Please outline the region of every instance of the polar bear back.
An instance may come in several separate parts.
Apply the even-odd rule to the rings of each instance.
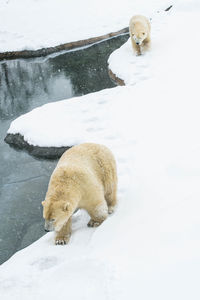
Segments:
[[[66,170],[66,172],[71,172],[78,176],[82,176],[84,182],[85,179],[85,175],[90,182],[98,181],[102,183],[106,191],[112,183],[117,181],[117,175],[116,164],[115,159],[112,153],[106,146],[98,144],[92,143],[85,143],[73,147],[66,151],[61,157],[59,161],[55,170],[55,172],[57,168],[61,168]]]

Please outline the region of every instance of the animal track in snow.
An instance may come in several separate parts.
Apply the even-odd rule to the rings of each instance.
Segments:
[[[52,256],[46,257],[42,258],[33,262],[33,263],[30,265],[35,266],[41,270],[46,270],[53,267],[57,264],[58,264],[59,261],[57,257]]]
[[[91,128],[87,128],[86,131],[91,132],[99,132],[104,130],[104,128],[100,128],[90,127]]]

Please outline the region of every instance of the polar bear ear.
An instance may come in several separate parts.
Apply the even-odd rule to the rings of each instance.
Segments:
[[[45,201],[43,201],[41,202],[42,206],[45,206]]]

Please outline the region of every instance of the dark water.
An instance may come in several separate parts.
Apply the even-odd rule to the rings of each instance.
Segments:
[[[7,145],[3,140],[12,120],[36,107],[46,103],[85,94],[114,86],[107,73],[107,59],[111,52],[112,52],[127,40],[127,34],[92,46],[86,49],[79,50],[74,52],[68,52],[46,58],[36,59],[6,61],[0,63],[0,263],[2,263],[17,251],[32,243],[44,234],[41,202],[44,198],[47,188],[49,178],[57,162],[48,160],[39,160],[22,151],[17,151]]]

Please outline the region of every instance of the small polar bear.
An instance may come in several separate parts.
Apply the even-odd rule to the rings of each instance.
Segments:
[[[106,147],[102,145],[91,143],[86,143],[72,147],[63,154],[51,176],[47,192],[45,199],[42,203],[43,207],[43,216],[45,220],[45,230],[50,231],[55,230],[55,245],[63,245],[68,242],[71,234],[71,219],[73,214],[78,208],[87,210],[91,218],[88,224],[89,227],[95,227],[99,225],[107,218],[108,214],[113,212],[117,202],[117,174],[115,158],[110,150]]]
[[[142,50],[146,51],[147,50],[150,48],[150,43],[151,41],[150,36],[151,28],[150,21],[144,16],[140,15],[136,15],[132,17],[129,24],[129,31],[132,45],[133,49],[137,56],[142,54]]]

